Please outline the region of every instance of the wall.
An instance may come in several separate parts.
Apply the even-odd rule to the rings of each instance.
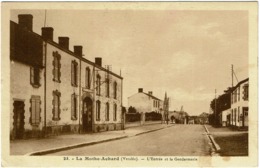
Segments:
[[[137,112],[151,112],[152,110],[152,104],[153,106],[151,99],[152,101],[151,97],[149,100],[149,97],[146,95],[142,93],[137,93],[134,95],[129,97],[128,100],[128,107],[130,107],[131,106],[136,108]]]
[[[40,71],[40,82],[41,86],[38,88],[34,88],[30,83],[30,66],[27,65],[16,61],[11,61],[10,64],[10,93],[11,91],[10,98],[11,98],[10,103],[10,124],[11,138],[13,138],[12,132],[13,130],[13,115],[14,105],[13,107],[14,100],[19,100],[24,101],[25,107],[24,105],[25,115],[24,121],[25,123],[24,127],[26,133],[30,130],[40,131],[42,129],[44,120],[44,102],[43,104],[44,98],[44,85],[43,70]],[[32,95],[35,95],[40,96],[41,102],[40,106],[41,110],[40,117],[41,115],[41,121],[39,125],[37,126],[32,126],[29,121],[30,115],[30,109],[31,105],[30,100]],[[34,136],[36,135],[31,135]]]
[[[71,115],[71,95],[75,93],[78,97],[79,95],[79,86],[76,87],[72,86],[71,81],[71,62],[75,60],[78,64],[78,72],[79,72],[79,61],[76,57],[72,57],[71,55],[56,47],[48,43],[47,42],[46,63],[46,95],[47,99],[46,106],[46,114],[47,112],[46,120],[47,126],[53,127],[58,126],[57,129],[59,130],[52,130],[52,133],[58,134],[61,130],[58,129],[62,129],[60,126],[73,125],[77,128],[71,128],[73,132],[78,132],[78,126],[79,120],[78,116],[76,120],[72,120]],[[53,107],[52,100],[53,102],[53,91],[54,91],[57,90],[61,93],[60,102],[60,111],[61,109],[60,116],[60,120],[56,121],[52,120],[53,115],[52,111]],[[53,62],[54,58],[53,56],[53,52],[57,52],[59,53],[61,57],[60,61],[61,65],[61,72],[60,83],[58,82],[53,81]],[[78,106],[77,110],[77,114],[79,114],[79,103],[76,105]],[[79,77],[79,73],[78,73],[78,77]]]
[[[234,126],[238,126],[238,127],[242,126],[242,120],[238,119],[238,108],[239,110],[239,117],[242,113],[243,115],[243,107],[248,107],[248,100],[244,100],[243,97],[243,89],[244,85],[248,84],[248,81],[241,84],[241,85],[237,87],[235,91],[232,92],[235,93],[238,89],[239,91],[239,100],[237,97],[237,101],[232,103],[231,106],[231,110],[233,110],[233,120],[231,117],[231,124]],[[235,117],[235,112],[236,114],[236,120]]]
[[[121,90],[122,84],[122,80],[114,75],[110,74],[110,78],[109,89],[109,97],[107,97],[106,89],[107,85],[105,81],[106,77],[106,71],[97,67],[96,66],[95,75],[95,87],[96,85],[96,78],[98,74],[101,78],[101,84],[102,82],[100,95],[95,94],[95,102],[99,100],[101,103],[100,115],[100,119],[101,120],[97,121],[96,116],[96,108],[94,108],[94,122],[95,132],[108,130],[114,130],[116,126],[116,129],[121,129],[122,119],[122,94]],[[109,121],[106,121],[106,105],[107,101],[109,104]],[[115,122],[113,118],[114,110],[114,104],[118,105],[117,106],[117,119]],[[117,96],[115,100],[114,96],[114,82],[118,83],[117,84]]]

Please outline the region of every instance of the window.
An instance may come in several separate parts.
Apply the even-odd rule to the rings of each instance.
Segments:
[[[53,115],[52,121],[53,120],[57,121],[60,120],[60,95],[61,97],[60,91],[59,93],[56,89],[56,91],[53,91],[53,100],[52,105],[53,103],[53,107],[52,111]]]
[[[238,122],[240,122],[240,107],[238,107],[238,116],[237,114],[238,118]]]
[[[106,113],[105,117],[106,121],[109,121],[109,103],[107,101],[106,106]]]
[[[117,99],[117,84],[118,83],[114,82],[114,99]]]
[[[236,126],[237,118],[236,117],[237,111],[235,107],[234,112],[234,118],[235,124]]]
[[[85,83],[86,87],[86,88],[90,89],[90,70],[88,66],[86,69]]]
[[[33,87],[38,87],[36,88],[40,87],[40,69],[35,67],[31,67],[30,70],[30,82]]]
[[[233,91],[231,94],[231,104],[233,104]]]
[[[77,111],[78,99],[76,94],[75,93],[71,95],[71,119],[73,120],[77,120]]]
[[[244,100],[248,100],[249,96],[248,88],[249,88],[248,84],[245,84],[243,88],[244,89],[243,94],[243,98]]]
[[[100,101],[98,101],[100,100],[96,101],[96,120],[99,121],[100,121]]]
[[[240,101],[240,87],[239,85],[237,92],[238,90],[238,101]]]
[[[115,122],[117,119],[117,106],[118,105],[114,104],[114,116],[113,114],[114,117],[113,118]]]
[[[61,65],[60,61],[61,57],[59,53],[57,52],[53,52],[53,60],[54,58],[53,63],[53,81],[57,82],[61,82],[60,79],[61,75],[60,68],[61,70]]]
[[[110,82],[108,78],[106,80],[106,96],[109,97],[110,91]]]
[[[40,123],[41,118],[40,115],[41,110],[40,106],[41,102],[40,100],[40,96],[32,96],[30,102],[31,102],[30,113],[31,114],[30,117],[30,121],[31,125],[39,125]]]
[[[96,83],[97,87],[96,86],[97,95],[100,95],[101,90],[100,86],[101,88],[101,79],[100,75],[97,75],[97,79]]]
[[[74,59],[71,64],[71,82],[72,86],[73,86],[77,87],[78,81],[78,64]]]

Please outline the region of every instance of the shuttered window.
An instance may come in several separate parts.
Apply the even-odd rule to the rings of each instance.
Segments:
[[[244,100],[248,100],[249,98],[249,94],[248,90],[249,86],[250,85],[246,84],[243,86],[243,98]]]
[[[39,125],[41,120],[40,114],[41,112],[40,104],[41,104],[40,96],[32,96],[31,99],[31,104],[30,113],[31,111],[30,121],[31,125]]]
[[[52,108],[53,117],[52,119],[56,121],[59,120],[60,120],[60,103],[61,105],[60,100],[60,95],[61,97],[60,91],[59,93],[56,89],[56,91],[53,91],[53,110]]]
[[[95,94],[100,95],[101,89],[101,79],[100,75],[97,75],[97,79],[96,84],[97,85],[96,90],[97,93]]]
[[[106,106],[106,116],[105,114],[106,121],[109,121],[109,103],[107,101]]]
[[[77,120],[77,113],[78,99],[76,94],[72,94],[71,97],[71,119],[73,120]]]
[[[117,99],[117,84],[118,83],[114,82],[114,99]]]
[[[71,82],[72,86],[73,86],[77,87],[78,83],[78,63],[74,60],[73,62],[72,60],[71,67]]]
[[[53,81],[57,82],[61,82],[60,77],[61,79],[61,65],[60,61],[61,57],[59,53],[57,52],[53,52]]]
[[[86,70],[86,74],[85,79],[86,77],[85,82],[86,88],[90,89],[90,70],[87,66]]]
[[[40,69],[36,67],[31,67],[30,70],[30,82],[32,86],[37,88],[40,87]]]
[[[100,121],[100,107],[101,109],[100,105],[100,101],[98,101],[100,100],[96,101],[96,120],[99,121]]]
[[[117,119],[117,106],[118,105],[114,104],[114,118],[113,118],[115,122]]]

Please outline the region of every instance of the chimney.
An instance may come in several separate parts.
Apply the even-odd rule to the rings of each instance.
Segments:
[[[42,35],[43,39],[53,41],[53,30],[55,30],[51,27],[42,27]]]
[[[151,95],[154,93],[151,91],[149,91],[148,94]]]
[[[74,53],[78,56],[82,57],[82,46],[74,46]]]
[[[59,45],[64,48],[69,50],[69,37],[61,37],[57,38],[59,39]]]
[[[22,26],[27,28],[28,30],[32,31],[33,23],[33,16],[30,14],[22,14],[18,15],[18,24]]]
[[[95,60],[95,64],[100,65],[98,66],[102,67],[102,58],[100,57],[96,57]]]
[[[139,88],[138,91],[139,93],[143,92],[143,88]]]

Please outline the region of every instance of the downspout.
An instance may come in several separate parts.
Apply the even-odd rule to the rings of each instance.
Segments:
[[[46,68],[47,64],[46,62],[47,60],[47,44],[45,40],[44,42],[44,65],[45,63],[44,68],[45,66],[44,70],[45,68],[44,73],[44,136],[45,138],[47,134],[47,130],[46,117],[46,87],[47,89],[46,85],[47,81],[46,83],[46,76],[47,66]]]
[[[80,119],[81,109],[81,101],[82,103],[81,97],[82,99],[81,94],[81,59],[80,57],[80,61],[79,74],[79,111],[78,109],[79,113],[78,112],[79,116],[78,118],[79,120],[79,130],[78,130],[80,134],[80,121],[81,117]]]

